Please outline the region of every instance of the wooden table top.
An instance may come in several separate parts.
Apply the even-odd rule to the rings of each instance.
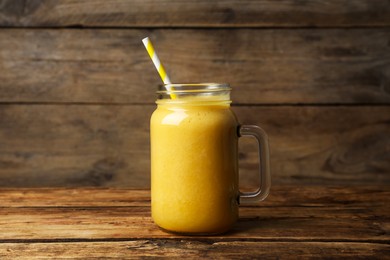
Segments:
[[[49,257],[90,258],[96,257],[111,258],[146,257],[158,256],[196,258],[216,258],[220,257],[233,258],[292,258],[331,257],[374,258],[383,259],[390,256],[390,186],[350,187],[316,187],[278,186],[272,188],[270,196],[260,206],[240,207],[240,218],[234,229],[225,234],[216,236],[181,236],[164,232],[154,225],[150,216],[150,192],[146,190],[138,190],[89,188],[1,189],[0,194],[0,258],[25,258],[29,259]]]

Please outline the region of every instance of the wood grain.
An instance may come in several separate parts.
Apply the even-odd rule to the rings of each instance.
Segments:
[[[49,208],[64,207],[75,208],[85,207],[92,208],[115,207],[146,207],[150,206],[150,191],[142,189],[112,188],[97,188],[93,187],[73,188],[1,188],[0,195],[1,206],[5,208]],[[265,201],[260,202],[262,207],[275,207],[279,206],[294,207],[317,207],[340,208],[345,206],[353,208],[358,207],[362,207],[369,204],[372,207],[380,207],[388,202],[390,195],[390,190],[385,186],[374,186],[370,185],[360,186],[322,186],[274,185],[270,194]],[[375,194],[375,200],[373,200],[373,194]]]
[[[156,106],[135,105],[26,105],[0,105],[0,187],[90,186],[140,187],[149,187],[150,176],[149,143],[149,117]],[[390,183],[390,151],[390,106],[322,106],[318,107],[306,106],[238,106],[233,108],[242,124],[259,124],[269,133],[271,149],[271,165],[274,184],[287,183],[304,184],[331,184],[342,183],[350,185],[373,183]],[[256,184],[257,153],[251,140],[242,139],[240,156],[241,178],[242,186],[249,188]]]
[[[206,258],[237,258],[241,259],[264,258],[341,258],[365,259],[370,258],[385,259],[390,251],[390,229],[389,186],[341,187],[316,186],[312,187],[293,186],[274,186],[269,197],[259,206],[240,207],[240,218],[233,230],[225,234],[210,236],[183,236],[164,232],[155,226],[150,217],[150,194],[149,190],[109,189],[52,189],[0,189],[0,197],[5,203],[0,209],[0,258],[37,259],[58,257],[75,258],[96,258],[181,257],[193,259]]]
[[[389,232],[390,224],[389,219],[390,209],[386,206],[389,201],[389,193],[388,186],[379,187],[368,187],[364,189],[367,197],[364,201],[360,201],[361,195],[356,195],[361,189],[346,188],[345,193],[349,193],[349,202],[337,197],[337,193],[343,193],[337,188],[326,190],[326,187],[301,187],[297,189],[290,186],[284,186],[275,188],[267,199],[267,203],[260,206],[240,207],[240,218],[233,230],[225,234],[208,237],[198,238],[204,240],[226,242],[239,240],[273,242],[293,241],[312,242],[364,242],[389,243]],[[91,190],[89,193],[103,203],[99,206],[95,201],[94,206],[81,196],[77,197],[78,189],[70,193],[52,193],[56,197],[51,197],[51,192],[45,192],[50,200],[57,199],[56,205],[43,206],[31,194],[25,198],[31,200],[21,207],[0,207],[0,243],[16,242],[21,243],[51,241],[73,241],[88,242],[109,240],[114,241],[161,238],[170,239],[186,239],[182,236],[163,232],[152,221],[150,214],[150,202],[143,206],[130,202],[140,194],[142,203],[150,191],[138,192],[134,196],[130,190],[126,193],[120,192],[124,201],[129,200],[128,204],[124,203],[116,207],[116,201],[111,205],[102,195],[111,191]],[[316,200],[317,205],[301,204],[305,195],[309,196],[309,201]],[[292,198],[285,205],[282,201],[284,196]],[[76,201],[75,205],[68,205],[71,197]],[[298,197],[298,201],[294,203],[294,197]],[[5,191],[2,196],[7,196]]]
[[[337,242],[233,242],[211,242],[164,239],[142,239],[123,242],[76,242],[34,243],[8,243],[0,244],[0,257],[5,258],[31,259],[54,258],[62,257],[76,259],[95,258],[105,258],[109,257],[110,259],[163,257],[170,258],[203,259],[217,258],[240,259],[250,259],[254,258],[271,259],[289,259],[298,257],[301,259],[310,259],[314,257],[317,259],[341,258],[366,259],[384,259],[390,254],[390,248],[389,244],[371,243]]]
[[[229,0],[207,1],[184,1],[154,0],[150,1],[136,0],[131,1],[117,0],[78,1],[74,0],[51,1],[47,0],[39,1],[3,0],[0,5],[0,26],[25,27],[43,26],[48,27],[80,26],[95,27],[212,27],[326,27],[386,26],[390,25],[390,6],[387,0],[356,0],[352,2],[345,0],[309,1],[299,1],[289,0],[276,2],[271,0],[257,1],[233,1]]]
[[[136,0],[82,1],[69,0],[55,1],[45,0],[41,1],[3,0],[0,6],[0,187],[92,186],[115,187],[149,187],[149,152],[148,119],[153,110],[154,92],[160,81],[140,41],[144,36],[150,36],[167,68],[170,76],[176,82],[229,82],[233,88],[232,98],[241,123],[261,125],[270,133],[273,183],[316,184],[386,184],[390,182],[389,132],[390,96],[390,4],[387,0],[327,1],[233,1],[229,0],[199,1]],[[252,190],[260,181],[253,175],[257,168],[256,149],[251,140],[241,139],[240,148],[241,185]]]
[[[235,104],[390,104],[390,33],[388,29],[329,29],[325,30],[307,29],[285,29],[271,30],[251,29],[229,30],[225,29],[195,30],[191,29],[175,30],[162,29],[156,30],[106,30],[102,29],[62,30],[37,29],[33,30],[19,29],[2,29],[0,33],[0,102],[55,103],[150,104],[154,102],[154,92],[160,80],[141,42],[142,38],[149,35],[154,42],[161,58],[164,62],[171,77],[176,82],[229,82],[233,88],[232,98]]]
[[[2,188],[0,191],[0,196],[1,206],[10,208],[29,207],[103,207],[118,207],[141,206],[150,206],[150,191],[141,189],[100,188],[84,187],[82,188],[33,188]]]
[[[390,213],[388,208],[383,204],[379,207],[373,207],[368,210],[364,207],[337,207],[333,208],[321,207],[248,207],[239,208],[240,219],[232,230],[227,234],[216,236],[220,239],[244,239],[249,237],[254,240],[266,240],[281,241],[308,238],[312,241],[356,241],[365,242],[370,241],[389,242],[389,229],[390,225],[388,217]],[[1,230],[0,241],[7,242],[33,240],[93,240],[109,238],[116,239],[143,239],[152,237],[159,238],[175,238],[183,237],[175,234],[168,234],[157,227],[151,219],[150,205],[146,207],[74,207],[0,208],[0,226]]]

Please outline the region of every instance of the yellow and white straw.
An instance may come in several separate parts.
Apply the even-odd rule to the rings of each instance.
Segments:
[[[164,67],[160,61],[149,38],[147,37],[142,40],[142,41],[151,59],[152,59],[153,63],[157,70],[164,84],[171,84],[171,82],[166,72]]]

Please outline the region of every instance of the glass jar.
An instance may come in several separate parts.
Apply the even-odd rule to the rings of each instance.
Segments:
[[[208,83],[198,84],[168,84],[158,90],[157,108],[151,118],[151,178],[152,218],[159,227],[168,231],[186,234],[211,234],[222,233],[230,229],[238,219],[238,207],[240,203],[251,203],[262,200],[268,195],[270,187],[269,152],[267,137],[264,131],[256,126],[240,126],[236,116],[230,108],[230,88],[228,84]],[[238,185],[238,138],[245,135],[254,136],[259,142],[261,169],[261,186],[255,193],[240,193]]]

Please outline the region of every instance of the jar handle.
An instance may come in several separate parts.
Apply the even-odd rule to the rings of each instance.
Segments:
[[[261,179],[260,187],[254,192],[240,192],[239,199],[240,204],[250,204],[258,202],[264,200],[268,195],[270,190],[271,182],[270,168],[269,155],[269,150],[268,137],[265,131],[261,128],[257,126],[253,125],[243,125],[238,127],[238,133],[239,137],[246,136],[252,136],[256,139],[258,143],[260,164],[259,169],[260,181]]]

